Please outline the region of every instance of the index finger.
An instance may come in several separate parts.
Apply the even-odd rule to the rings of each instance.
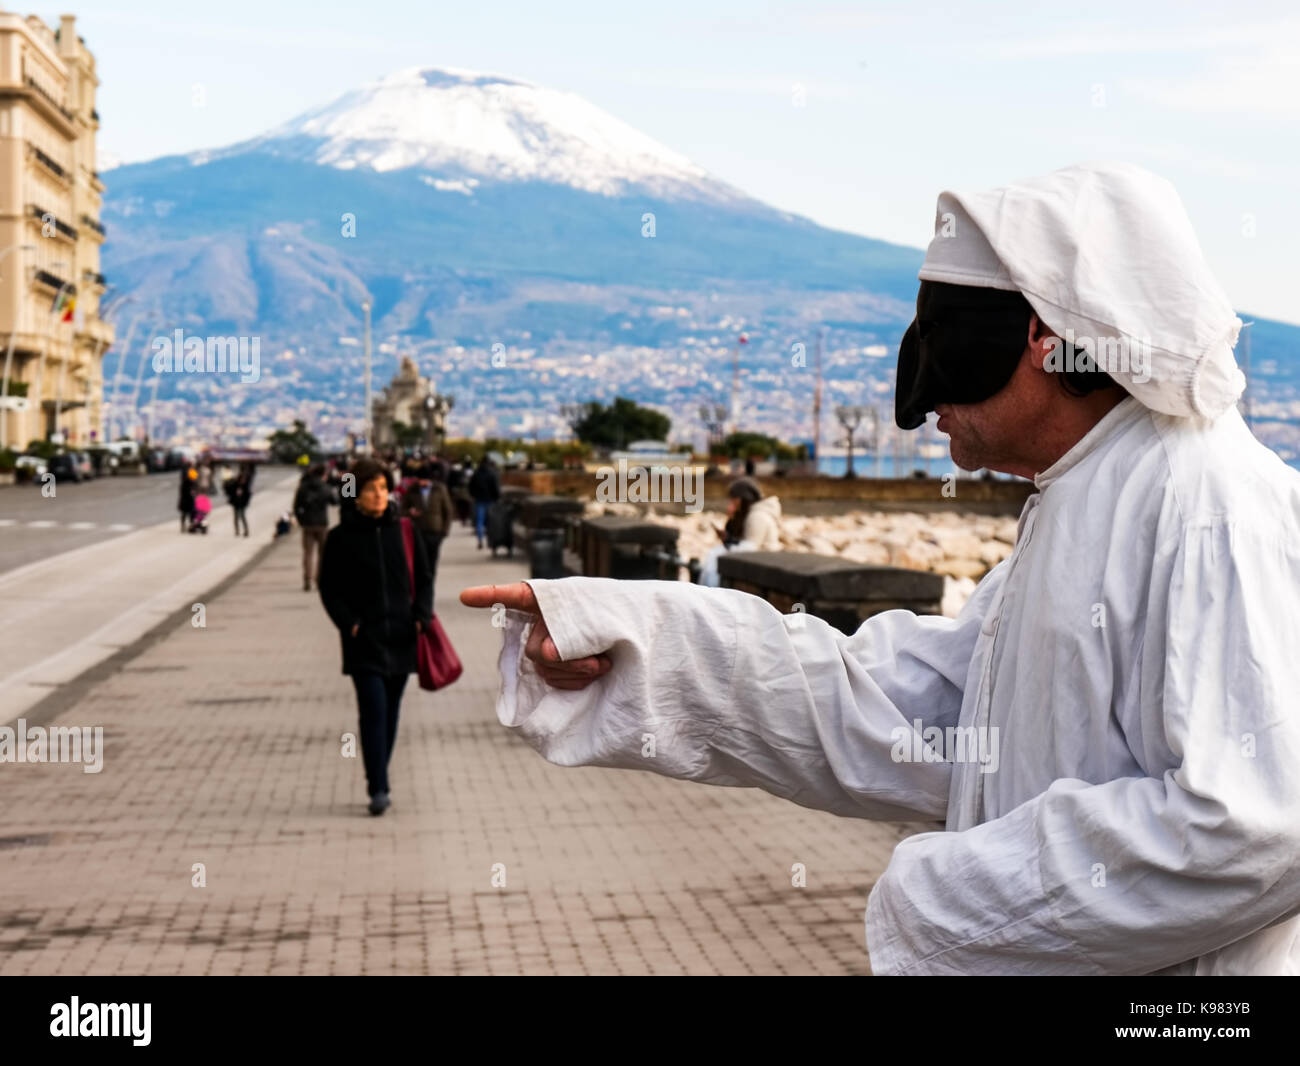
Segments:
[[[460,600],[464,605],[474,607],[489,607],[501,602],[505,607],[533,613],[540,613],[535,596],[530,586],[523,581],[506,585],[476,586],[464,589],[460,592]]]

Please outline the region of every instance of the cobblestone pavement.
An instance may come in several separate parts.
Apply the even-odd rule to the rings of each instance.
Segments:
[[[466,666],[465,676],[444,694],[407,690],[392,768],[393,808],[381,819],[367,815],[360,759],[342,756],[342,736],[356,727],[352,689],[339,670],[338,642],[315,595],[301,591],[297,536],[277,543],[244,577],[206,605],[206,627],[182,623],[110,677],[87,686],[55,724],[104,727],[103,772],[89,775],[76,765],[0,763],[0,974],[289,974],[506,973],[621,974],[868,973],[861,921],[867,893],[898,840],[921,827],[873,823],[809,811],[754,790],[713,788],[638,772],[550,766],[494,720],[499,635],[485,613],[462,608],[454,598],[463,585],[523,577],[521,561],[490,560],[459,527],[444,545],[437,589],[437,609]],[[791,887],[794,863],[806,865],[807,887]]]

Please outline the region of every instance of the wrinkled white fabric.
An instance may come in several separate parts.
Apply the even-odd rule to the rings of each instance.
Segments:
[[[1150,364],[1109,371],[1141,403],[1161,413],[1215,418],[1236,403],[1246,384],[1231,352],[1242,324],[1207,264],[1179,196],[1170,182],[1129,163],[1082,164],[994,189],[971,193],[943,192],[938,199],[935,234],[918,277],[926,280],[1021,291],[1044,323],[1058,336],[1113,340],[1149,347]]]
[[[813,617],[785,615],[747,593],[668,582],[622,582],[584,578],[530,582],[556,645],[564,659],[610,650],[614,669],[580,693],[548,688],[522,653],[528,616],[508,612],[497,715],[552,762],[636,768],[712,784],[756,786],[809,807],[860,818],[945,819],[946,829],[904,839],[868,898],[865,935],[875,973],[1088,974],[1294,974],[1300,972],[1300,568],[1300,477],[1253,439],[1235,410],[1214,422],[1160,416],[1128,398],[1045,473],[1025,507],[1014,552],[981,582],[961,616],[952,620],[894,611],[874,616],[849,637]],[[1000,743],[995,773],[972,761],[895,761],[895,729],[912,732],[932,726],[996,726]]]

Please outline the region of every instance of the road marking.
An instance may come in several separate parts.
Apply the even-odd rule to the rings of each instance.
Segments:
[[[71,530],[84,530],[97,528],[98,523],[87,521],[76,521],[64,524],[54,520],[32,520],[25,523],[27,528],[65,528]],[[121,523],[115,523],[105,527],[110,531],[124,532],[136,528],[133,524]],[[19,520],[11,519],[0,519],[0,526],[7,527],[17,525]]]

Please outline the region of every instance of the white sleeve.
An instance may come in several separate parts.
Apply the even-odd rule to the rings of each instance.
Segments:
[[[904,840],[869,898],[865,932],[874,972],[938,974],[1146,974],[1213,952],[1300,911],[1300,659],[1292,643],[1300,628],[1300,548],[1229,523],[1192,529],[1178,549],[1166,608],[1147,619],[1142,654],[1148,675],[1139,735],[1128,741],[1136,753],[1166,744],[1172,764],[1149,775],[1098,783],[1063,778],[1003,817],[959,833],[927,833]]]
[[[811,615],[782,615],[767,602],[746,593],[673,582],[575,578],[530,581],[555,645],[565,660],[609,651],[612,671],[577,693],[546,686],[524,654],[529,616],[507,611],[498,717],[554,764],[635,768],[711,784],[757,787],[805,806],[850,816],[910,820],[946,817],[951,765],[941,761],[901,761],[892,757],[916,729],[956,724],[973,648],[995,575],[990,575],[957,621],[894,610],[869,619],[850,637]]]

